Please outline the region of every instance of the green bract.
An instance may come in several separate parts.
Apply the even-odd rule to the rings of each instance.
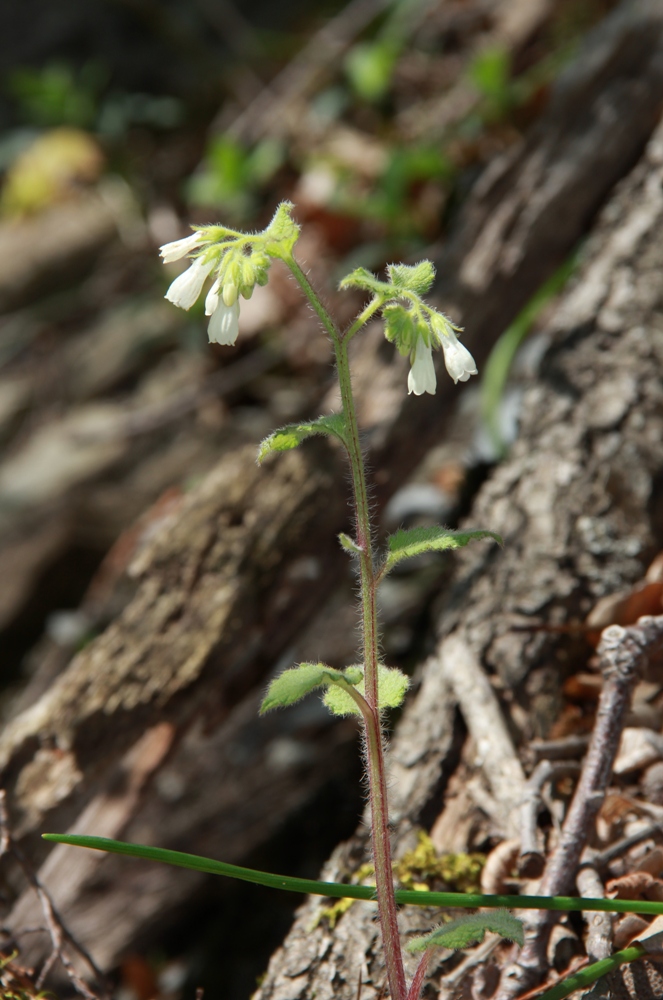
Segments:
[[[435,278],[435,267],[429,260],[424,260],[413,266],[398,264],[388,265],[387,270],[391,284],[396,288],[412,292],[417,295],[423,296],[429,292]]]
[[[272,220],[269,225],[259,236],[264,245],[264,250],[268,255],[281,258],[286,258],[291,255],[300,232],[300,226],[291,218],[291,213],[294,206],[290,201],[284,201],[278,207]]]

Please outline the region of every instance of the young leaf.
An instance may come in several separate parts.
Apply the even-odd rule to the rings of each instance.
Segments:
[[[359,267],[347,275],[340,281],[339,286],[341,290],[349,288],[357,288],[372,292],[381,296],[388,295],[391,291],[389,285],[377,278],[374,274],[363,267]]]
[[[392,708],[397,707],[402,703],[409,684],[409,678],[399,670],[380,665],[378,673],[379,708]],[[323,700],[325,704],[334,715],[344,716],[352,714],[361,715],[359,708],[351,696],[339,686],[328,687]],[[363,677],[361,682],[356,684],[357,689],[363,696],[365,693],[365,685]]]
[[[414,557],[428,551],[440,551],[460,548],[477,539],[490,538],[502,545],[502,538],[497,534],[487,530],[453,531],[439,526],[426,527],[422,526],[407,530],[399,530],[388,539],[388,554],[381,575],[386,575],[396,564],[405,559]]]
[[[337,413],[319,417],[315,420],[306,422],[289,424],[273,432],[263,440],[259,447],[257,459],[259,465],[270,453],[290,450],[298,446],[302,441],[311,436],[322,435],[334,436],[344,443],[345,437],[345,422],[342,414]]]
[[[362,680],[363,672],[359,667],[350,667],[343,671],[336,670],[321,663],[304,663],[296,667],[285,671],[271,682],[260,708],[260,715],[276,708],[288,706],[295,703],[317,688],[339,684],[344,686],[355,685]],[[354,706],[351,695],[344,693]]]
[[[413,266],[401,264],[389,265],[387,269],[390,281],[395,288],[413,292],[422,296],[428,293],[435,277],[435,267],[429,260],[424,260]]]
[[[350,537],[344,533],[340,533],[338,536],[339,541],[343,549],[352,555],[361,555],[363,551],[361,547]]]
[[[412,940],[407,947],[410,952],[423,951],[430,947],[444,947],[450,949],[461,949],[482,942],[486,931],[490,931],[517,943],[522,946],[524,942],[523,923],[506,910],[497,910],[490,913],[478,913],[462,917],[447,923],[430,934]]]
[[[271,256],[282,257],[287,254],[291,254],[300,232],[300,226],[292,220],[291,213],[294,207],[290,201],[282,201],[278,207],[268,227],[260,235],[265,239],[263,244],[265,252]]]

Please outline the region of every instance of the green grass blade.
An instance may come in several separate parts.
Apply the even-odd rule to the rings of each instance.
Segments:
[[[221,875],[277,889],[334,898],[349,898],[375,902],[375,887],[312,880],[262,872],[186,853],[92,836],[76,835],[43,834],[42,838],[47,841],[81,847],[143,859],[157,861],[202,872]],[[541,909],[559,911],[597,911],[633,913],[663,915],[663,902],[638,901],[596,898],[467,894],[455,892],[439,892],[415,890],[396,890],[396,901],[402,905],[411,905],[465,908],[494,907],[510,909]]]
[[[615,953],[610,957],[596,962],[582,969],[560,982],[540,996],[537,1000],[563,1000],[572,993],[589,986],[605,975],[626,964],[642,957],[646,952],[642,945],[636,944]]]
[[[498,412],[513,361],[520,345],[530,331],[539,314],[548,301],[562,289],[573,271],[577,262],[577,250],[543,283],[506,330],[500,336],[494,346],[484,367],[481,388],[482,402],[481,406],[483,419],[492,441],[499,453],[505,451],[499,426]]]

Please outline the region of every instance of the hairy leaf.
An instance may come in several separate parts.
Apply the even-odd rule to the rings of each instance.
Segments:
[[[377,276],[363,267],[359,267],[344,277],[339,284],[339,289],[353,288],[357,288],[372,292],[378,295],[382,296],[390,291],[389,286],[386,282],[381,281]]]
[[[258,463],[262,463],[267,456],[272,453],[290,450],[296,447],[306,438],[318,435],[333,436],[344,442],[345,438],[345,422],[342,414],[330,414],[311,421],[289,424],[273,432],[263,440],[259,447],[257,459]]]
[[[396,564],[405,559],[414,557],[429,551],[441,551],[463,547],[473,540],[489,538],[502,545],[502,538],[496,533],[486,530],[457,531],[446,529],[440,526],[431,527],[418,527],[406,530],[400,530],[390,537],[388,541],[388,555],[381,575],[388,573]]]
[[[269,225],[261,235],[264,237],[264,251],[271,256],[281,257],[291,253],[300,233],[300,226],[292,220],[291,213],[294,205],[288,201],[282,201],[278,207]]]
[[[296,667],[285,671],[271,682],[260,709],[260,714],[281,707],[285,707],[295,703],[317,688],[339,684],[345,687],[358,684],[364,675],[359,667],[350,667],[343,671],[336,670],[321,663],[304,663]],[[349,700],[352,701],[352,697],[344,691]]]
[[[491,913],[476,913],[453,920],[429,934],[412,940],[407,947],[410,952],[419,952],[431,947],[444,947],[450,949],[461,949],[483,941],[486,931],[490,931],[517,943],[522,946],[524,942],[523,923],[506,910],[496,910]]]
[[[390,281],[396,288],[410,291],[422,296],[428,293],[433,283],[435,276],[435,268],[431,261],[424,260],[413,266],[401,264],[389,265],[387,269]]]
[[[391,708],[398,707],[402,702],[409,685],[409,678],[399,670],[380,665],[378,675],[379,708]],[[324,696],[324,702],[333,714],[343,716],[354,714],[361,715],[356,703],[348,693],[340,687],[329,687]],[[365,682],[363,678],[361,682],[356,684],[357,690],[365,696]]]
[[[361,555],[363,550],[351,537],[344,533],[340,533],[338,536],[340,544],[344,550],[353,555]]]

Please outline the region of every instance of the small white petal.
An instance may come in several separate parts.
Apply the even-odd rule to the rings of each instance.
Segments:
[[[217,279],[210,289],[206,297],[205,304],[205,315],[210,316],[214,313],[219,303],[219,280]]]
[[[215,264],[214,260],[204,263],[202,258],[196,258],[188,269],[175,279],[165,294],[165,298],[177,306],[186,310],[190,309],[200,295],[206,278]]]
[[[204,242],[201,232],[194,232],[188,236],[179,240],[174,241],[161,246],[160,253],[163,259],[164,263],[169,263],[180,259],[193,250],[198,248]]]
[[[436,390],[436,377],[431,347],[426,345],[422,338],[418,338],[415,347],[415,355],[408,378],[408,392],[418,395],[425,393],[434,394]]]
[[[208,336],[211,343],[215,342],[221,345],[234,345],[239,331],[238,323],[239,313],[239,300],[229,307],[219,298],[217,307],[212,314],[208,328]]]
[[[444,354],[446,368],[455,383],[469,380],[470,376],[478,373],[475,362],[470,352],[454,336],[442,339],[442,346]]]

